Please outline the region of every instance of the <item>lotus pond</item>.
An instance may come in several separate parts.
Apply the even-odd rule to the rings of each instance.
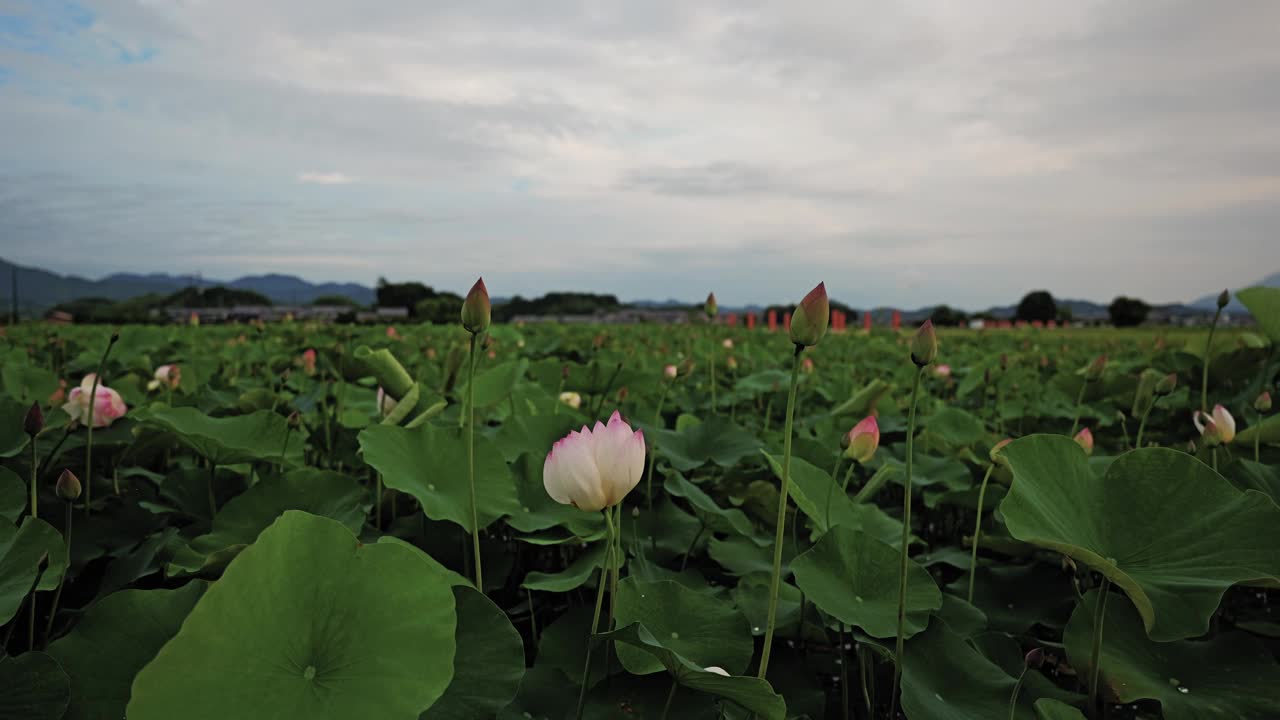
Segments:
[[[798,347],[788,333],[699,322],[685,326],[493,325],[474,335],[461,326],[10,326],[0,341],[0,718],[173,720],[495,718],[861,718],[1058,720],[1104,718],[1280,718],[1280,420],[1264,401],[1280,373],[1280,290],[1242,292],[1259,326],[1239,329],[1083,329],[939,330],[933,357],[916,329],[830,332]]]

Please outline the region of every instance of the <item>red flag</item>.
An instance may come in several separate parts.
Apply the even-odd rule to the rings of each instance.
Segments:
[[[778,325],[777,310],[769,310],[767,316],[768,329],[772,332],[777,330]]]
[[[754,329],[756,324],[757,318],[756,313],[748,313],[746,317],[746,325],[747,329]]]
[[[892,313],[892,329],[896,331],[901,329],[901,312],[896,310]]]
[[[865,311],[863,317],[863,323],[864,329],[868,332],[872,330],[872,326],[873,322],[872,315],[870,311]]]

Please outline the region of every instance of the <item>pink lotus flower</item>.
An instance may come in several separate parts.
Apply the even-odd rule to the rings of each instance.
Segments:
[[[1094,439],[1090,429],[1086,427],[1082,429],[1075,435],[1073,439],[1084,451],[1087,456],[1091,456],[1094,449]]]
[[[668,379],[675,379],[678,374],[678,369],[674,364],[669,364],[664,367],[663,372],[664,376]]]
[[[167,385],[170,389],[175,389],[180,385],[181,374],[179,366],[175,364],[166,364],[157,368],[154,373],[153,380],[148,383],[148,390],[154,390]]]
[[[309,376],[314,375],[316,371],[317,352],[313,349],[308,347],[303,353],[301,357],[301,363],[305,374]]]
[[[634,430],[615,410],[607,424],[597,422],[594,429],[583,428],[572,432],[554,444],[544,463],[544,487],[552,499],[562,504],[569,504],[581,510],[593,512],[618,504],[639,481],[644,471],[646,449],[642,431]]]
[[[845,436],[845,456],[859,463],[865,463],[871,460],[877,450],[880,438],[880,433],[877,420],[874,416],[868,416],[856,424]]]
[[[390,339],[395,340],[399,339],[399,335],[398,332],[394,326],[388,326],[385,331],[386,337]]]
[[[1211,415],[1196,411],[1193,415],[1193,422],[1207,445],[1228,444],[1232,442],[1236,434],[1236,425],[1233,417],[1222,404],[1214,405]]]
[[[948,378],[952,375],[952,370],[948,364],[942,364],[935,366],[933,371],[936,376],[942,378]]]
[[[722,347],[730,350],[734,348],[734,341],[730,338],[725,338],[722,342]]]
[[[94,396],[93,411],[93,427],[107,427],[129,410],[121,397],[117,392],[99,383],[95,393],[93,387],[95,375],[91,373],[84,377],[79,387],[73,388],[69,394],[67,403],[63,405],[63,410],[71,416],[74,422],[88,424],[90,409],[90,396]]]

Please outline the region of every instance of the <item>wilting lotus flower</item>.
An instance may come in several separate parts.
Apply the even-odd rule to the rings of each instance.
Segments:
[[[859,463],[865,463],[871,460],[877,450],[880,438],[880,433],[877,420],[874,416],[868,416],[856,424],[845,436],[845,456]]]
[[[317,355],[315,349],[309,348],[303,352],[301,359],[301,363],[305,374],[309,376],[314,375],[316,371],[316,367]]]
[[[153,391],[159,388],[167,385],[170,389],[175,389],[179,386],[181,375],[179,366],[172,364],[167,364],[159,367],[155,370],[153,380],[148,383],[148,389]]]
[[[642,431],[634,430],[615,410],[607,424],[597,422],[594,429],[583,428],[572,432],[554,444],[544,463],[544,487],[552,499],[563,504],[570,504],[581,510],[593,512],[618,504],[639,481],[644,471],[646,447]]]
[[[1086,427],[1081,430],[1075,435],[1073,439],[1084,451],[1087,456],[1091,456],[1094,449],[1094,439],[1090,429]]]
[[[1193,415],[1193,422],[1207,445],[1228,444],[1234,440],[1236,432],[1236,425],[1233,417],[1222,404],[1214,405],[1211,415],[1196,411]]]
[[[579,393],[570,391],[560,392],[559,399],[560,402],[576,410],[580,408],[582,400]]]
[[[398,403],[396,399],[387,394],[381,386],[377,386],[376,401],[380,415],[384,417],[388,415],[394,410]]]
[[[664,376],[668,379],[675,379],[678,375],[678,368],[672,364],[668,364],[663,368],[663,372]]]
[[[128,408],[117,392],[99,383],[94,395],[93,418],[93,427],[106,427],[127,412]],[[77,423],[88,424],[90,401],[95,375],[91,373],[85,376],[79,387],[72,389],[63,408]]]
[[[936,376],[942,378],[949,378],[952,373],[951,367],[947,364],[936,365],[933,371]]]

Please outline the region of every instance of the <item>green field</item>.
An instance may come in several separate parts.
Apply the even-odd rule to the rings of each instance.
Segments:
[[[832,332],[799,353],[788,334],[702,323],[681,326],[496,324],[474,337],[459,325],[123,326],[88,326],[16,325],[0,337],[0,718],[250,719],[255,718],[891,718],[1280,718],[1280,423],[1254,403],[1277,379],[1275,295],[1261,294],[1258,329],[1218,329],[1207,351],[1209,329],[940,330],[936,357],[918,369],[916,329]],[[543,473],[549,450],[570,432],[611,418],[643,433],[643,462],[605,457],[613,446],[595,444],[593,473],[627,475],[636,486],[601,512],[555,502]],[[93,372],[125,412],[100,399],[93,432],[62,407]],[[1236,426],[1202,435],[1192,420],[1200,406],[1223,405]],[[844,452],[845,434],[874,415],[879,439],[860,438]],[[43,428],[23,424],[33,402],[42,410]],[[575,464],[562,482],[591,484]],[[1073,436],[1088,428],[1091,455]]]

